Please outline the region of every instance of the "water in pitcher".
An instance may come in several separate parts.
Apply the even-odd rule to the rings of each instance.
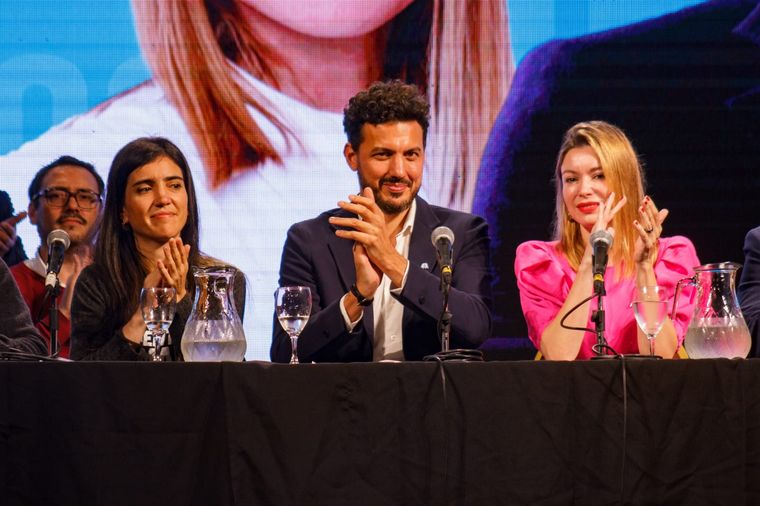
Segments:
[[[682,286],[693,286],[697,289],[693,313],[685,336],[684,345],[690,358],[745,358],[749,352],[751,345],[751,338],[736,295],[735,284],[736,272],[742,265],[731,262],[721,262],[694,267],[695,275],[690,278],[684,278],[678,281],[675,292],[672,316],[675,319],[677,305],[680,292]]]
[[[746,327],[734,324],[730,325],[720,321],[720,317],[711,322],[701,325],[689,327],[685,337],[684,344],[689,357],[694,359],[705,358],[743,358],[747,356],[750,350],[751,342],[747,337]]]
[[[196,337],[195,338],[182,341],[181,346],[183,356],[186,361],[194,362],[217,361],[242,361],[246,350],[246,341],[244,335],[236,329],[232,329],[227,323],[222,321],[195,320],[188,322],[185,332]]]
[[[194,267],[193,271],[195,279],[196,290],[193,308],[185,326],[181,343],[181,349],[184,360],[189,362],[202,361],[241,361],[245,354],[246,342],[241,320],[233,302],[233,297],[235,269],[228,266],[211,266],[206,268]]]

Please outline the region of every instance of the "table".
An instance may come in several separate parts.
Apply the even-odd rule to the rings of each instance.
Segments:
[[[0,363],[0,496],[2,504],[325,505],[661,504],[760,504],[760,360],[625,361],[356,364],[304,364],[297,366],[263,363],[186,364],[180,363]]]

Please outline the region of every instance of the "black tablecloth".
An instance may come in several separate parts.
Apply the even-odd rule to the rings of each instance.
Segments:
[[[529,362],[369,364],[334,365],[91,363],[0,363],[0,504],[29,504],[366,505],[619,504],[760,504],[760,360],[609,361],[570,362]]]

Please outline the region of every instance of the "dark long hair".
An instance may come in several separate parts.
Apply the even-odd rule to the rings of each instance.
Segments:
[[[141,288],[147,273],[137,247],[131,227],[122,225],[122,216],[128,177],[135,170],[162,157],[170,159],[181,169],[187,194],[187,220],[180,234],[183,243],[190,246],[189,265],[198,265],[201,258],[199,250],[199,219],[197,203],[192,177],[186,158],[175,144],[163,137],[143,137],[132,141],[119,150],[112,163],[108,177],[105,203],[101,228],[95,250],[94,265],[101,273],[102,280],[111,296],[108,304],[119,325],[126,323],[137,308]],[[186,286],[190,293],[194,290],[192,275],[187,275]]]

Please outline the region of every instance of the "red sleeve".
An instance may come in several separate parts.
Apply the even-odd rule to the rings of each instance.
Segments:
[[[38,296],[34,288],[35,285],[30,277],[36,275],[23,263],[13,265],[10,270],[22,296],[22,297],[30,311],[33,311],[34,307],[34,302]]]

